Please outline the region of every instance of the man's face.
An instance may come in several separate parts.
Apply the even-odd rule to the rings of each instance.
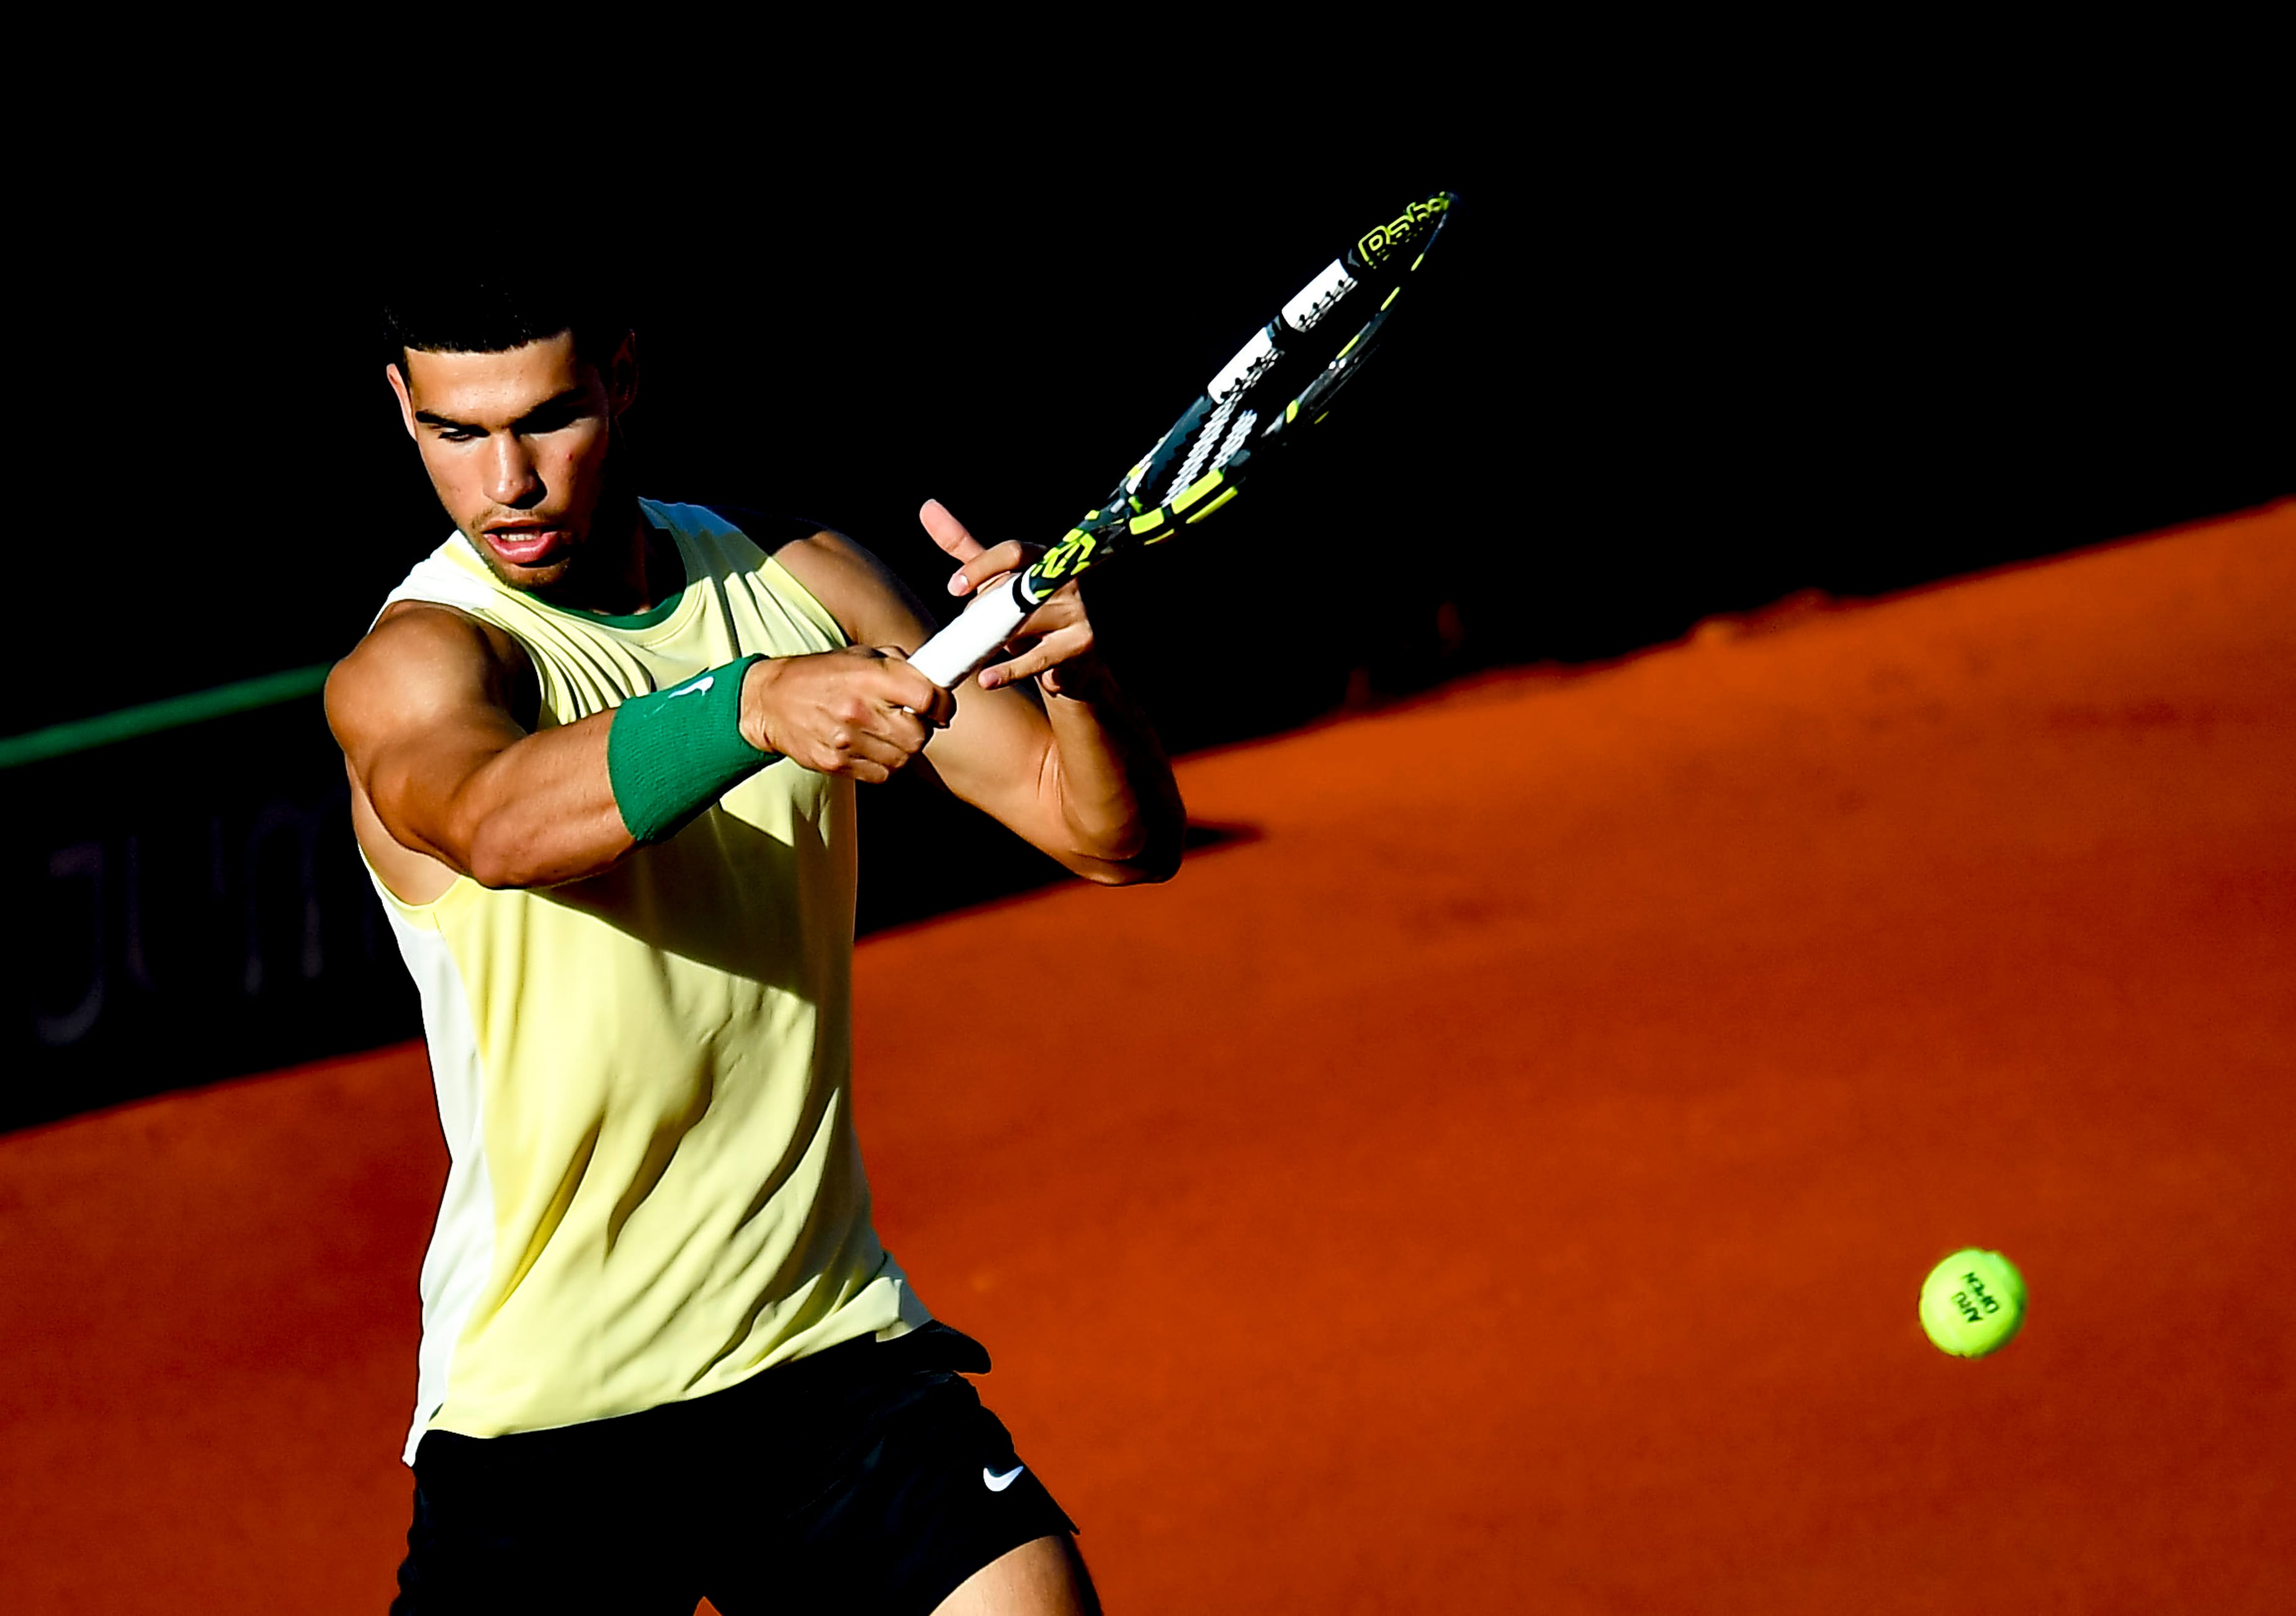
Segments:
[[[605,485],[612,423],[636,390],[634,353],[627,339],[605,373],[578,357],[570,332],[498,354],[408,350],[404,367],[387,367],[404,419],[443,506],[497,576],[513,588],[546,590],[562,582],[588,544]]]

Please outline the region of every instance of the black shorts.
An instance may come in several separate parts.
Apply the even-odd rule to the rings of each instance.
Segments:
[[[808,1610],[928,1613],[975,1571],[1022,1543],[1077,1530],[961,1374],[988,1371],[988,1353],[968,1336],[933,1324],[889,1344],[864,1339],[761,1372],[742,1385],[705,1398],[578,1425],[481,1440],[430,1431],[416,1450],[414,1516],[392,1616],[529,1611],[615,1612],[615,1616],[689,1616],[705,1594],[726,1616]]]

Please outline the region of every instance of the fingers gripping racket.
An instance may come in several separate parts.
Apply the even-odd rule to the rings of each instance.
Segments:
[[[1447,192],[1416,201],[1362,234],[1248,341],[1103,502],[1025,570],[978,595],[960,617],[930,639],[910,661],[937,685],[951,690],[994,658],[1026,618],[1054,592],[1094,566],[1164,540],[1181,529],[1200,522],[1232,501],[1250,472],[1324,417],[1339,389],[1353,377],[1374,349],[1404,283],[1423,262],[1456,199]]]

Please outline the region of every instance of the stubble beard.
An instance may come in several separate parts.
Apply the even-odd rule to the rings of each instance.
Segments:
[[[602,467],[598,496],[585,523],[572,532],[560,554],[540,568],[514,568],[501,561],[483,537],[485,522],[524,520],[523,513],[507,508],[488,513],[476,527],[462,527],[463,535],[497,582],[515,591],[546,595],[562,591],[570,577],[578,586],[584,560],[602,523],[613,523],[626,514],[632,524],[636,522],[636,501],[624,473],[628,460],[618,422],[611,428],[607,453]]]

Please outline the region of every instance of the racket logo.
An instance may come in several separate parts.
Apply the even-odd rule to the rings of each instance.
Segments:
[[[1439,195],[1426,201],[1412,202],[1401,216],[1372,230],[1357,241],[1356,250],[1358,259],[1367,265],[1379,266],[1394,251],[1410,242],[1440,218],[1448,207],[1448,196]]]
[[[1033,570],[1037,577],[1048,579],[1061,577],[1073,570],[1081,570],[1088,562],[1097,544],[1093,535],[1081,529],[1071,529],[1070,533],[1039,560]]]

